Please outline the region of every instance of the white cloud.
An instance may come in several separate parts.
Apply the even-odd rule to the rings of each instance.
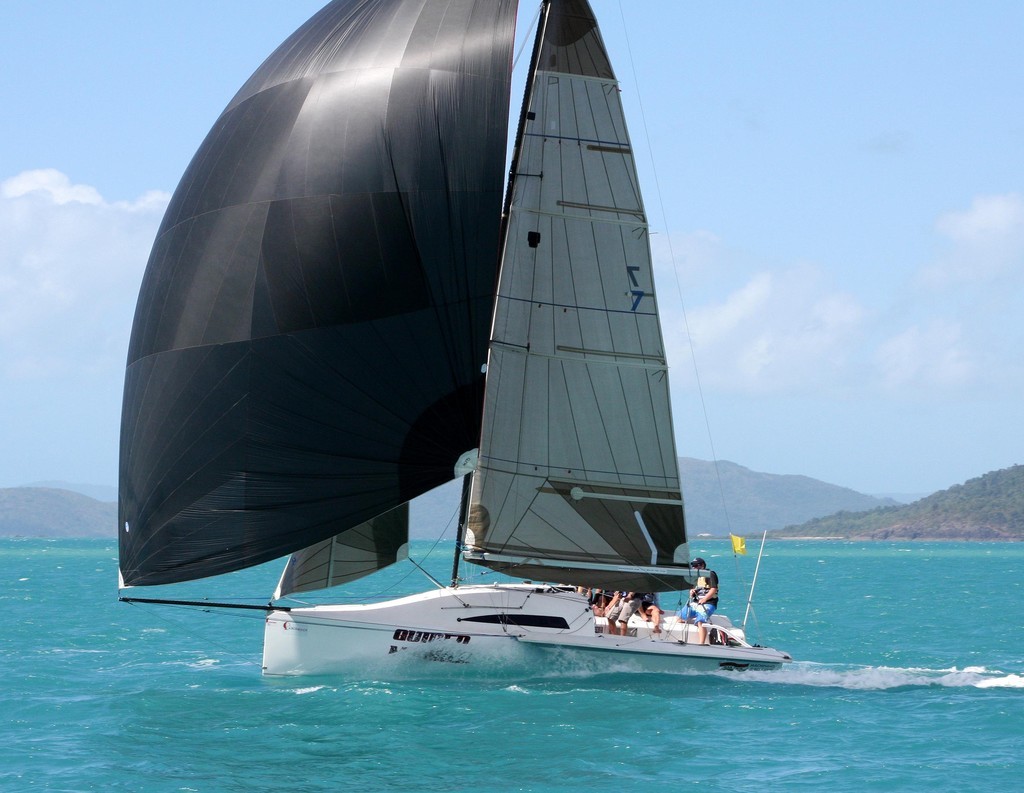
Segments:
[[[812,386],[818,388],[840,385],[847,376],[847,358],[861,333],[866,312],[853,296],[829,289],[817,267],[804,265],[777,272],[759,272],[719,303],[704,306],[689,312],[689,326],[703,381],[721,388],[754,392],[783,392]]]
[[[0,183],[0,237],[5,241],[0,253],[0,378],[16,380],[50,378],[63,375],[122,370],[136,294],[154,235],[169,196],[164,193],[150,192],[133,202],[107,202],[92,186],[75,184],[65,175],[55,170],[26,171]]]
[[[945,245],[942,253],[917,271],[913,284],[924,288],[911,292],[901,310],[905,325],[877,347],[874,360],[883,387],[890,392],[940,394],[952,392],[994,393],[1007,388],[1020,388],[1022,373],[1019,350],[1022,339],[1021,309],[1024,304],[1024,198],[1018,193],[976,196],[968,209],[947,212],[936,218],[935,231]]]
[[[876,362],[882,378],[883,385],[892,390],[920,390],[957,388],[968,384],[976,377],[977,367],[964,339],[961,324],[936,319],[923,326],[915,325],[890,338],[879,346],[876,355]]]
[[[691,279],[682,289],[690,304],[686,326],[672,307],[674,295],[659,285],[667,345],[677,376],[686,374],[688,324],[702,383],[721,390],[753,394],[893,396],[911,400],[960,399],[968,394],[989,394],[1022,387],[1024,371],[1019,352],[1024,337],[1024,199],[1019,193],[975,197],[968,209],[943,213],[935,222],[936,239],[945,246],[940,255],[915,271],[908,261],[904,283],[919,288],[900,290],[890,288],[900,279],[889,277],[890,292],[868,277],[848,278],[863,290],[854,294],[834,288],[823,265],[778,266],[768,258],[736,251],[709,233],[685,236],[678,268]],[[734,286],[727,294],[720,290],[729,282]]]
[[[703,279],[720,270],[723,261],[730,253],[723,249],[720,238],[708,231],[697,231],[687,234],[665,234],[653,231],[651,238],[652,255],[659,264],[655,275],[659,277],[676,274],[688,283]],[[658,287],[660,292],[670,285],[674,293],[677,284],[673,283]]]
[[[92,186],[72,184],[66,175],[54,169],[42,169],[23,172],[4,181],[0,186],[0,196],[5,199],[13,199],[35,194],[46,197],[51,203],[59,205],[74,203],[101,205],[103,201],[99,193]]]
[[[1009,274],[1024,275],[1024,200],[1018,193],[974,197],[970,209],[946,213],[936,221],[936,231],[947,240],[950,249],[936,261],[922,268],[919,277],[924,285],[935,288],[942,288],[965,283],[975,283],[993,280]]]
[[[949,212],[940,217],[936,224],[939,231],[954,240],[961,241],[984,241],[994,237],[1001,237],[1018,232],[1024,227],[1024,203],[1016,193],[996,196],[979,196],[974,199],[970,210],[963,212]]]

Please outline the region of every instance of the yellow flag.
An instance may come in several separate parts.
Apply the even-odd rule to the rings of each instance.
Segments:
[[[746,555],[745,539],[742,537],[730,534],[730,537],[734,553]]]

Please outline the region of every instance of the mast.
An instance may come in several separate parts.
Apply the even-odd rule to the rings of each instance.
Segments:
[[[515,138],[500,226],[499,244],[504,248],[514,188],[516,180],[525,129],[528,118],[533,87],[551,5],[551,0],[542,0],[541,9],[527,77],[523,100]]]
[[[503,250],[508,227],[509,215],[518,168],[524,132],[528,118],[530,102],[536,73],[545,33],[551,0],[542,0],[541,9],[534,41],[521,110],[515,137],[499,231],[499,247]],[[454,552],[451,587],[457,586],[459,565],[464,543],[472,488],[473,471],[464,476],[457,535]]]
[[[451,587],[456,587],[458,583],[458,574],[461,552],[464,542],[471,489],[472,473],[464,474],[456,540],[455,545],[451,583]]]

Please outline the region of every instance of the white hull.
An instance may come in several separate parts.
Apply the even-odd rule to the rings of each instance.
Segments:
[[[741,631],[716,614],[711,632],[716,644],[698,645],[695,625],[681,625],[675,617],[664,618],[661,633],[653,633],[651,624],[633,616],[625,637],[606,633],[606,620],[594,617],[586,600],[573,592],[542,585],[512,584],[446,588],[376,604],[320,606],[274,611],[266,619],[263,670],[266,675],[304,675],[383,671],[411,664],[420,665],[424,660],[505,668],[511,663],[562,656],[591,670],[694,671],[777,667],[791,660],[786,653],[747,644]]]

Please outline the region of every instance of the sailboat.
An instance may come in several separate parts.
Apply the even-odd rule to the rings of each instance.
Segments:
[[[612,659],[649,670],[773,668],[791,660],[784,652],[749,644],[742,629],[716,614],[703,645],[694,626],[669,616],[657,626],[634,614],[624,634],[610,632],[582,589],[685,593],[700,573],[690,562],[669,397],[668,372],[653,279],[647,222],[617,81],[587,0],[543,0],[507,180],[505,173],[516,12],[513,0],[333,0],[286,40],[249,79],[226,108],[192,160],[166,211],[142,282],[129,349],[122,414],[119,514],[119,569],[121,590],[202,579],[289,556],[266,611],[263,669],[267,675],[332,673],[411,656],[459,663],[512,656],[526,647]],[[409,501],[458,477],[464,482],[451,584],[392,601],[345,605],[287,605],[289,596],[351,583],[407,557]],[[461,563],[500,572],[502,582],[466,584],[460,576]]]

